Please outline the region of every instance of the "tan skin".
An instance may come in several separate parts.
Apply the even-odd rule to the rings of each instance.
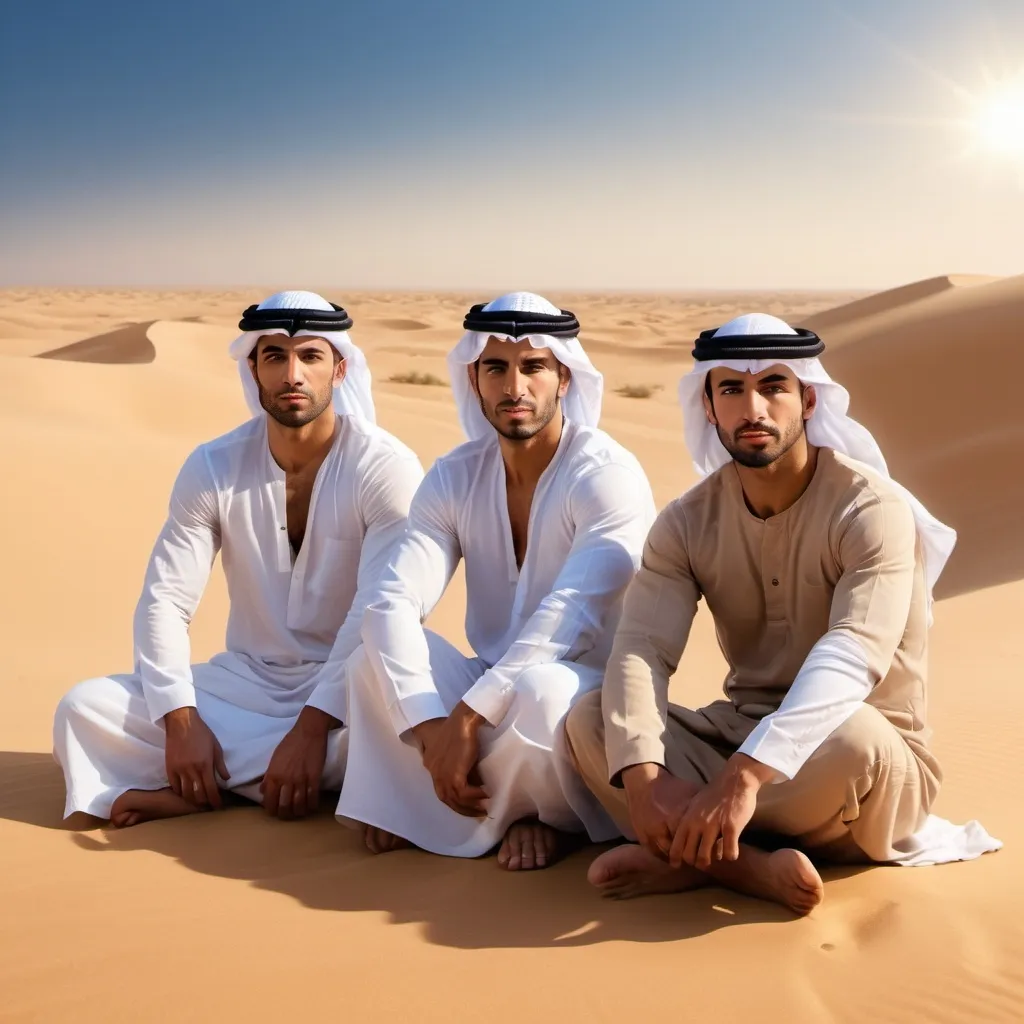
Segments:
[[[563,425],[560,402],[570,385],[569,371],[557,361],[549,349],[534,349],[528,341],[512,342],[490,338],[477,364],[468,368],[471,384],[486,418],[497,431],[505,467],[507,507],[516,562],[521,569],[527,549],[529,516],[537,483],[557,451]],[[478,777],[479,729],[487,724],[484,718],[460,701],[448,717],[429,720],[411,730],[422,750],[423,765],[431,775],[438,798],[457,813],[472,817],[487,816],[487,794]],[[514,823],[505,835],[498,854],[498,864],[509,871],[548,867],[564,851],[567,837],[534,819]],[[382,830],[368,827],[365,831],[366,844],[373,852],[384,852],[409,843]]]
[[[272,457],[285,473],[287,530],[293,551],[298,552],[303,542],[315,478],[335,440],[338,423],[332,404],[332,391],[345,377],[345,364],[323,338],[266,335],[260,338],[249,362],[267,416],[268,442]],[[166,742],[165,760],[170,787],[159,791],[130,790],[114,801],[110,821],[119,828],[158,818],[178,816],[223,807],[219,780],[229,780],[220,743],[194,707],[183,707],[164,715]],[[318,709],[306,707],[274,752],[260,788],[266,813],[284,819],[301,818],[317,809],[320,781],[325,763],[329,731],[342,723]]]
[[[595,859],[587,876],[605,895],[620,898],[658,892],[675,892],[715,881],[742,892],[779,902],[800,914],[806,914],[823,899],[822,880],[807,857],[794,848],[767,853],[739,842],[755,811],[760,787],[775,778],[773,769],[739,752],[728,759],[720,774],[703,787],[673,777],[662,764],[644,763],[628,767],[622,774],[630,816],[639,845],[623,845]],[[816,468],[817,449],[809,444],[802,425],[814,414],[816,397],[812,386],[801,387],[791,371],[780,364],[755,375],[718,367],[710,371],[712,398],[704,397],[705,413],[732,456],[749,510],[763,519],[789,508],[807,489]]]

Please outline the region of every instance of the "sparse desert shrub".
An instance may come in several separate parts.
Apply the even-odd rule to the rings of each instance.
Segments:
[[[663,385],[641,385],[627,384],[616,389],[616,393],[625,397],[632,398],[643,399],[650,398],[653,394],[662,389]]]
[[[413,371],[404,371],[404,372],[392,374],[387,380],[390,382],[415,385],[432,386],[447,386],[448,382],[434,374],[429,372]]]

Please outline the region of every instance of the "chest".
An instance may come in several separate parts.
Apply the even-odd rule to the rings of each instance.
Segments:
[[[517,486],[506,485],[506,499],[512,544],[517,567],[521,569],[526,555],[531,511],[536,488],[535,484]]]
[[[730,523],[723,521],[716,531],[711,524],[695,544],[698,555],[691,563],[710,610],[721,621],[748,622],[787,621],[792,624],[805,618],[809,608],[814,608],[815,629],[822,611],[827,615],[831,594],[838,577],[838,569],[830,549],[827,520],[804,520],[776,517],[763,522],[746,520]]]
[[[287,528],[288,536],[292,547],[296,552],[300,549],[305,536],[311,503],[319,465],[315,467],[305,468],[299,473],[287,473],[284,484]]]

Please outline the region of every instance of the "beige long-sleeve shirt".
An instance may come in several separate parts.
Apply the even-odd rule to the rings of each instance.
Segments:
[[[604,684],[607,755],[612,780],[629,765],[648,762],[664,764],[669,679],[677,669],[701,597],[707,602],[729,668],[724,687],[728,701],[702,711],[717,735],[778,772],[777,779],[791,778],[813,752],[863,701],[877,707],[917,750],[926,745],[925,667],[927,643],[927,591],[915,525],[910,506],[887,478],[831,449],[821,447],[813,479],[799,500],[783,512],[762,521],[747,508],[735,464],[729,463],[663,509],[647,539],[641,569],[628,589]]]

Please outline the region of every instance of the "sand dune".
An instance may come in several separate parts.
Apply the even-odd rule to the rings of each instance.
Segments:
[[[9,441],[2,449],[5,586],[0,587],[4,713],[0,718],[0,993],[0,1021],[269,1021],[301,1014],[387,1021],[662,1019],[947,1022],[1024,1020],[1024,868],[1018,852],[1019,730],[1024,700],[1016,638],[1024,592],[1024,542],[1020,535],[1022,435],[1013,385],[1020,372],[1024,280],[938,278],[869,297],[835,294],[559,295],[552,298],[579,313],[587,342],[608,379],[604,426],[641,457],[662,504],[693,481],[674,391],[696,333],[741,312],[763,310],[820,328],[829,346],[825,365],[853,393],[853,412],[877,434],[895,474],[960,531],[960,546],[942,583],[933,638],[930,711],[947,779],[938,811],[955,819],[979,817],[1007,848],[978,862],[939,868],[830,871],[825,904],[806,920],[713,888],[669,899],[610,905],[595,898],[583,879],[592,849],[536,876],[507,877],[490,860],[463,862],[406,852],[375,860],[327,815],[299,824],[273,823],[252,807],[116,832],[62,827],[62,780],[49,754],[51,711],[60,694],[77,679],[131,667],[131,611],[173,476],[192,446],[235,425],[246,415],[235,368],[225,355],[241,310],[274,288],[213,292],[0,291],[0,370],[9,386],[0,417]],[[326,292],[350,309],[373,372],[380,420],[429,462],[461,440],[448,388],[387,382],[412,370],[445,376],[444,359],[473,295]],[[694,704],[716,696],[724,669],[709,620],[702,612],[674,685],[674,699]],[[197,660],[222,648],[226,595],[219,569],[190,631]],[[463,648],[463,590],[458,578],[430,622]],[[616,393],[626,386],[651,388],[648,399]]]
[[[150,363],[156,358],[156,350],[148,335],[149,323],[138,323],[37,354],[38,358],[80,362],[111,364],[140,363]]]
[[[981,275],[943,275],[877,293],[813,315],[801,324],[817,331],[829,330],[843,325],[863,321],[870,317],[907,307],[920,301],[956,288],[971,287],[992,282],[999,279]]]

